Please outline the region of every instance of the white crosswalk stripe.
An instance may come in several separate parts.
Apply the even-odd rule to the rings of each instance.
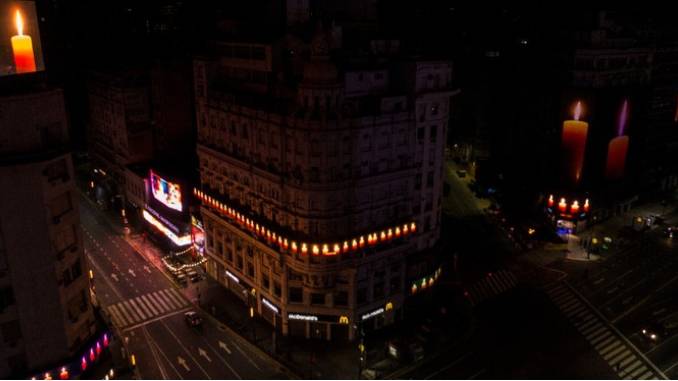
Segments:
[[[586,304],[570,289],[561,283],[546,290],[546,292],[554,303],[586,339],[601,357],[605,361],[617,372],[620,378],[629,379],[654,379],[659,378],[657,374],[638,358],[631,348],[620,338],[613,331],[601,318],[594,314]]]
[[[477,305],[485,300],[505,292],[517,286],[517,281],[514,275],[509,270],[500,270],[496,272],[489,274],[480,280],[469,286],[466,290],[467,297],[472,305]]]
[[[158,310],[154,307],[154,304],[150,302],[147,295],[142,295],[144,296],[140,297],[141,301],[145,304],[152,313],[153,315],[157,315],[159,314]]]
[[[189,303],[174,288],[157,291],[126,300],[107,307],[106,308],[114,324],[119,328],[124,328],[150,320],[160,318],[166,315],[171,314],[186,307]]]
[[[144,312],[145,316],[152,316],[155,314],[152,314],[149,308],[141,301],[140,297],[138,297],[134,299],[133,302],[138,303],[139,306],[142,311]]]

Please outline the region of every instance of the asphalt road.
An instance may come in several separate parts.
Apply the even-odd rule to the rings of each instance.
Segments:
[[[618,329],[660,370],[669,378],[674,379],[678,377],[678,241],[667,238],[663,233],[661,228],[656,228],[631,238],[630,243],[617,252],[604,254],[604,259],[598,263],[562,264],[561,268],[574,275],[569,282]],[[658,329],[660,338],[654,341],[643,336],[642,328],[663,327]],[[672,225],[678,224],[678,215],[673,213],[666,216],[667,224]]]
[[[195,308],[165,275],[149,264],[120,236],[113,232],[101,211],[97,210],[88,200],[81,198],[80,209],[86,252],[95,276],[94,281],[98,300],[116,327],[128,344],[129,352],[135,354],[139,376],[144,379],[260,379],[284,377],[277,363],[255,349],[215,321],[205,317],[202,328],[198,329],[189,326],[185,323],[183,313]]]
[[[608,365],[595,353],[593,349],[555,307],[541,290],[528,287],[519,287],[478,306],[475,312],[476,320],[475,334],[467,341],[433,359],[423,361],[421,365],[400,377],[407,379],[611,379],[615,377]]]

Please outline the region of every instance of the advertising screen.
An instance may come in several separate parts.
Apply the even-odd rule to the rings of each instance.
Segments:
[[[182,211],[182,198],[180,186],[181,185],[167,181],[151,171],[150,174],[151,192],[154,198],[166,206],[177,211]]]
[[[37,16],[34,1],[0,0],[0,77],[10,75],[30,73],[44,70],[42,50]]]
[[[196,252],[200,255],[204,255],[205,239],[205,233],[202,224],[195,216],[191,216],[192,224],[191,229],[194,248]]]

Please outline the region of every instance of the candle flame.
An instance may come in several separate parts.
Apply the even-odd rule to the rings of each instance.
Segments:
[[[23,26],[24,28],[23,19],[21,13],[18,9],[15,14],[15,22],[19,37],[23,35]]]
[[[582,112],[582,106],[580,101],[578,101],[575,108],[574,113],[574,119],[578,121],[580,119]]]

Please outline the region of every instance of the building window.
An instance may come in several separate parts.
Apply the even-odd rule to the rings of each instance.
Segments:
[[[243,268],[243,257],[241,255],[237,255],[236,260],[236,266],[241,272]]]
[[[270,287],[270,280],[268,274],[263,274],[262,277],[262,285],[264,289],[268,290]]]
[[[434,115],[432,116],[438,115],[439,108],[439,104],[438,103],[434,103],[431,107],[431,115]]]
[[[421,189],[422,181],[422,174],[417,174],[419,175],[415,175],[414,188],[415,190],[419,190]]]
[[[254,278],[255,277],[255,273],[254,266],[251,262],[247,262],[247,274],[250,278]]]
[[[397,294],[400,290],[400,277],[394,277],[390,279],[389,290],[390,295],[392,295]]]
[[[377,282],[379,283],[375,283],[373,289],[373,297],[376,299],[383,298],[384,296],[384,283],[382,282]]]
[[[357,292],[357,303],[358,305],[363,304],[367,301],[367,288],[359,288]]]
[[[437,126],[434,125],[430,127],[430,141],[431,143],[435,143],[437,139]]]
[[[314,305],[325,305],[325,294],[321,293],[312,293],[311,296],[311,304]]]
[[[57,180],[65,181],[69,180],[68,169],[65,158],[57,161],[46,166],[43,173],[47,178],[49,182],[53,182]]]
[[[303,292],[302,288],[298,287],[290,287],[289,290],[289,301],[292,303],[303,303]]]
[[[425,127],[419,127],[417,130],[417,139],[420,143],[424,141],[425,137]]]
[[[275,281],[274,284],[274,294],[276,297],[280,297],[281,295],[281,287],[279,282]]]
[[[3,341],[11,346],[16,345],[18,341],[22,338],[21,329],[20,325],[19,320],[15,320],[0,324],[0,331],[2,334]]]
[[[433,171],[429,171],[427,175],[427,187],[433,187],[434,181],[434,173]]]
[[[347,291],[340,291],[334,294],[334,305],[337,306],[348,306],[348,295]]]
[[[13,291],[11,287],[5,287],[1,289],[0,290],[0,313],[1,313],[8,307],[15,304],[15,300],[13,292]]]
[[[48,207],[50,211],[51,216],[56,220],[57,219],[64,214],[72,210],[72,203],[70,195],[70,192],[66,192],[61,195],[53,199],[49,202]]]

